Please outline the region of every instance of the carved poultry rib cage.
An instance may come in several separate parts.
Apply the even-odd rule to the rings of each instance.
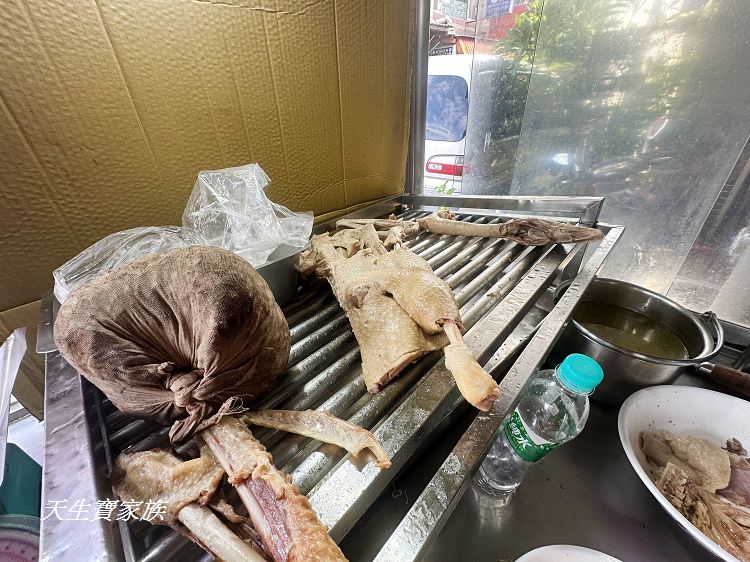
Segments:
[[[421,445],[465,405],[439,353],[431,353],[411,366],[376,395],[367,393],[361,374],[359,350],[346,316],[326,284],[303,292],[284,310],[293,340],[287,373],[278,386],[261,402],[263,407],[325,410],[375,432],[394,462],[390,470],[357,464],[335,447],[273,430],[255,430],[255,434],[273,455],[274,463],[292,476],[336,541],[340,541]],[[397,551],[401,560],[416,558],[439,529],[488,444],[495,427],[530,374],[545,359],[582,292],[593,279],[623,229],[598,224],[606,236],[582,267],[585,245],[526,247],[504,240],[422,233],[406,242],[407,247],[425,259],[439,276],[448,282],[455,294],[466,331],[465,340],[482,364],[499,379],[507,372],[501,383],[504,395],[489,414],[480,415],[456,447],[467,448],[457,466],[442,467],[418,501],[427,520],[415,522],[420,532],[411,538],[409,547],[399,544],[399,536],[415,531],[412,511],[380,553],[384,560]],[[167,429],[124,415],[67,364],[56,351],[47,354],[47,412],[43,502],[86,500],[91,503],[113,497],[108,478],[114,457],[124,450],[143,450],[167,445]],[[153,526],[141,521],[67,520],[48,518],[42,524],[42,548],[46,559],[80,561],[83,548],[87,559],[146,561],[209,559],[206,554],[168,527]],[[435,205],[450,205],[458,214],[458,220],[494,224],[520,213],[595,224],[603,201],[598,198],[543,197],[539,198],[483,197],[439,198],[404,195],[353,213],[349,218],[373,218],[395,212],[399,218],[412,219],[427,215]],[[572,279],[572,285],[558,303],[540,306],[553,284]],[[40,342],[49,341],[50,318],[40,323]],[[438,501],[430,495],[437,485],[443,493]],[[318,232],[335,227],[333,222],[318,227]]]

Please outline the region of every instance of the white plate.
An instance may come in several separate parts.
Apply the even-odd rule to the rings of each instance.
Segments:
[[[575,562],[620,562],[619,560],[601,552],[583,547],[571,545],[551,545],[538,548],[525,554],[516,560],[516,562],[562,562],[566,561]]]
[[[647,464],[640,447],[639,437],[642,430],[666,430],[678,435],[691,435],[707,439],[724,447],[728,438],[737,438],[746,446],[750,445],[750,402],[710,390],[685,386],[656,386],[643,389],[633,394],[623,403],[618,416],[619,435],[627,457],[639,477],[666,511],[697,540],[709,550],[726,561],[738,562],[736,558],[707,537],[688,521],[659,491],[646,472]]]

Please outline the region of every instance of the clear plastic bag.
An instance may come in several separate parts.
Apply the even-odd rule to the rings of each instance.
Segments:
[[[263,190],[271,181],[257,163],[244,166],[213,171],[200,172],[183,214],[183,227],[172,226],[160,227],[140,227],[111,234],[88,248],[53,272],[55,283],[54,293],[59,302],[63,302],[74,288],[97,275],[134,259],[164,251],[194,245],[208,245],[220,247],[238,254],[256,268],[271,262],[284,259],[307,247],[312,232],[313,216],[311,212],[296,213],[269,200]]]
[[[55,283],[54,295],[61,304],[76,287],[99,274],[137,258],[173,249],[195,245],[207,245],[205,238],[198,232],[191,229],[174,226],[164,227],[140,227],[114,233],[109,235],[86,249],[54,271],[53,275]]]
[[[282,259],[307,247],[312,229],[314,215],[310,212],[296,213],[269,200],[263,190],[270,182],[269,178],[257,163],[215,171],[204,171],[200,172],[183,215],[183,226],[199,231],[206,239],[208,244],[226,249],[238,254],[255,267],[264,265],[273,252],[273,260]]]

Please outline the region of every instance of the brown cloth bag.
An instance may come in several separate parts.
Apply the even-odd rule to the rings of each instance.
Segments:
[[[290,340],[288,325],[266,282],[246,261],[230,252],[213,247],[193,246],[146,257],[116,268],[78,287],[61,306],[55,324],[55,340],[62,355],[84,376],[104,392],[118,409],[131,415],[154,420],[164,425],[172,424],[169,437],[173,443],[181,442],[214,423],[231,409],[235,397],[248,402],[264,393],[283,372],[289,356]]]

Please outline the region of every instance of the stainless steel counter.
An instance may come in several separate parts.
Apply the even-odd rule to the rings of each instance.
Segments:
[[[578,437],[532,467],[513,501],[505,508],[499,508],[496,502],[472,487],[468,489],[423,559],[430,562],[455,562],[464,560],[502,562],[513,560],[532,549],[549,544],[576,544],[605,552],[625,562],[712,561],[717,560],[688,535],[659,505],[633,471],[621,447],[617,431],[617,408],[592,403],[591,414],[585,429]],[[344,540],[341,547],[352,562],[371,560],[418,496],[424,486],[473,417],[473,412],[455,425],[439,443],[426,444],[425,453],[397,478],[388,493],[383,495]]]
[[[633,471],[621,447],[617,430],[617,408],[592,404],[591,415],[583,433],[533,467],[512,502],[505,508],[498,508],[496,502],[472,486],[463,497],[446,525],[424,558],[431,561],[484,560],[513,560],[526,552],[547,544],[576,544],[605,552],[625,562],[708,561],[716,559],[688,535],[658,504]]]
[[[549,544],[577,544],[605,552],[625,562],[707,561],[718,560],[691,538],[659,505],[633,471],[621,447],[617,431],[617,408],[592,403],[591,414],[585,429],[578,437],[532,467],[513,501],[505,508],[499,508],[496,502],[472,487],[468,489],[423,559],[430,562],[455,562],[464,560],[502,562],[513,560],[532,549]],[[341,547],[352,562],[371,560],[407,511],[444,458],[473,416],[470,411],[470,415],[449,431],[441,442],[426,444],[426,452],[396,479],[389,492],[383,495],[344,540]]]
[[[719,560],[704,549],[667,514],[640,481],[623,452],[617,430],[617,408],[592,402],[590,416],[584,430],[577,438],[556,450],[531,469],[513,501],[505,508],[498,507],[496,502],[472,487],[466,491],[440,533],[422,558],[430,562],[469,560],[501,562],[510,561],[535,548],[549,544],[576,544],[605,552],[625,562],[712,561]],[[422,443],[422,452],[394,481],[389,491],[382,495],[342,543],[342,549],[352,562],[372,560],[411,507],[439,466],[477,414],[469,409],[438,438]],[[718,386],[694,374],[684,374],[676,383],[721,390]],[[725,346],[717,359],[720,364],[731,365],[740,357],[740,348]],[[744,346],[748,344],[749,330],[724,325],[729,338]]]

